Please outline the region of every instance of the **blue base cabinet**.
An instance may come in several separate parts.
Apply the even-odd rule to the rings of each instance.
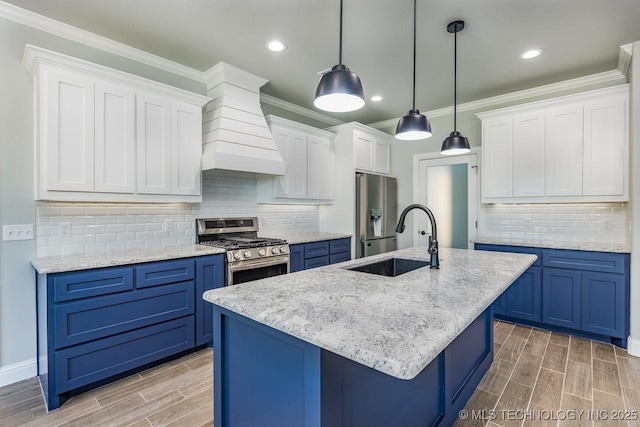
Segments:
[[[498,251],[535,253],[539,258],[492,306],[496,317],[518,321],[571,333],[576,333],[597,339],[609,341],[625,348],[629,331],[629,291],[630,285],[629,254],[570,250],[530,248],[501,245],[476,244],[476,249]],[[536,287],[532,283],[540,283],[540,292],[528,292]]]
[[[212,341],[211,305],[202,300],[203,291],[222,286],[224,277],[223,269],[224,261],[222,255],[153,262],[121,267],[112,267],[37,276],[38,372],[48,409],[56,409],[75,392],[97,386],[158,361],[187,351]]]
[[[350,238],[342,238],[340,239],[329,240],[300,244],[295,244],[290,246],[290,271],[295,272],[350,260],[351,259],[350,250]]]
[[[491,310],[487,309],[412,380],[398,379],[214,305],[214,417],[217,427],[252,426],[271,427],[291,426],[312,427],[452,426],[493,360],[493,328]]]

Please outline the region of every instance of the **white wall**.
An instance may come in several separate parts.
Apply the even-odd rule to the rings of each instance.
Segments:
[[[631,306],[630,321],[630,333],[629,352],[640,357],[640,40],[633,44],[633,55],[630,73],[631,93],[630,105],[631,109],[631,118],[630,122],[631,130],[631,152],[630,183],[632,232],[631,237],[632,241],[630,302]]]

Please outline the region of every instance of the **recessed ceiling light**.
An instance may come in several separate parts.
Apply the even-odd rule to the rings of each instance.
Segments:
[[[374,102],[378,102],[382,100],[383,98],[383,97],[379,95],[375,95],[370,98],[370,100]]]
[[[287,49],[287,45],[284,43],[280,41],[276,40],[269,41],[266,46],[270,50],[275,52],[279,52],[283,51]]]
[[[520,56],[521,59],[531,59],[537,57],[543,53],[543,50],[541,49],[536,48],[536,49],[527,50],[522,54]]]

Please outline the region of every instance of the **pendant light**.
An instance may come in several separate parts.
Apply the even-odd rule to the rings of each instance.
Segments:
[[[361,82],[359,77],[342,64],[342,42],[343,0],[340,0],[340,18],[339,41],[339,63],[332,68],[329,72],[323,75],[318,85],[314,101],[314,105],[319,109],[331,112],[347,112],[357,110],[365,105],[364,95]]]
[[[413,55],[413,107],[407,114],[400,119],[397,125],[395,137],[401,140],[416,140],[428,138],[432,136],[430,123],[426,116],[422,115],[415,107],[416,88],[416,5],[417,1],[414,0]]]
[[[441,154],[446,155],[454,155],[468,153],[470,150],[469,140],[457,131],[456,111],[457,97],[457,33],[464,29],[464,21],[457,20],[448,24],[447,29],[448,33],[454,33],[454,130],[443,142],[441,150]]]

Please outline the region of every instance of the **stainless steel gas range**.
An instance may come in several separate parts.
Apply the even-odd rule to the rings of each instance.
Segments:
[[[285,240],[279,239],[258,237],[258,219],[254,217],[247,217],[243,218],[218,218],[196,219],[197,243],[226,249],[226,275],[225,286],[228,286],[287,273],[290,271],[289,246]]]

